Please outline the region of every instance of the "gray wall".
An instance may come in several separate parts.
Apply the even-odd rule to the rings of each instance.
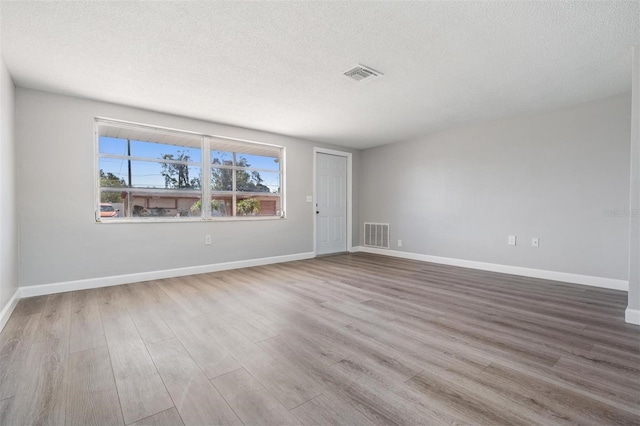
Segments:
[[[640,46],[635,46],[633,54],[632,110],[631,151],[631,179],[630,202],[630,215],[629,280],[628,307],[632,309],[640,310]]]
[[[14,121],[15,103],[15,87],[4,62],[0,58],[0,311],[4,308],[18,287],[18,262],[17,258],[18,248],[18,235],[15,169]]]
[[[306,203],[306,195],[312,195],[313,146],[337,148],[283,136],[227,126],[110,104],[18,88],[16,96],[16,126],[20,224],[20,285],[25,286],[218,263],[308,252],[313,252],[313,203]],[[95,115],[281,145],[286,147],[287,220],[180,223],[96,224],[94,220],[94,157],[93,122]],[[204,234],[212,234],[213,246],[204,246]],[[357,177],[358,152],[354,152],[354,161]],[[354,226],[354,242],[358,242],[358,227]],[[359,217],[355,208],[354,218]]]
[[[323,145],[286,137],[99,102],[18,88],[16,94],[16,127],[18,180],[20,223],[20,283],[25,286],[307,252],[313,251],[313,206],[304,200],[312,191],[313,146]],[[403,239],[403,251],[627,280],[629,220],[624,214],[629,204],[629,154],[631,99],[626,94],[557,111],[490,122],[422,137],[416,140],[354,153],[354,245],[364,221],[391,222],[393,249],[397,239]],[[93,221],[93,117],[102,116],[279,144],[287,146],[287,221],[99,225]],[[3,282],[15,283],[9,291],[2,287],[2,300],[16,288],[17,272],[3,265]],[[2,152],[2,189],[13,177],[12,164]],[[3,150],[13,149],[4,126],[7,97],[2,96]],[[2,208],[2,232],[16,231],[15,216],[10,221]],[[512,248],[505,243],[508,234],[518,235],[518,246]],[[205,233],[213,235],[213,246],[202,244]],[[532,235],[540,238],[541,248],[529,246]],[[3,90],[9,80],[4,69]]]
[[[629,95],[620,95],[561,110],[494,121],[426,136],[412,141],[365,150],[361,155],[360,200],[361,221],[390,222],[392,249],[414,253],[626,280],[628,276],[629,220],[625,213],[629,204],[629,153],[631,100]],[[506,245],[508,234],[517,235],[519,244],[514,247]],[[531,247],[531,236],[540,238],[540,248]],[[398,249],[395,242],[402,238],[403,247]]]

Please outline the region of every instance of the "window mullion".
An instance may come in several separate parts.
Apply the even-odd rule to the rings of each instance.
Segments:
[[[236,218],[236,211],[237,195],[236,197],[237,190],[236,186],[237,182],[236,177],[237,173],[236,158],[236,154],[237,153],[233,152],[233,162],[232,185],[232,216]]]
[[[201,185],[202,207],[202,219],[210,219],[212,215],[211,212],[211,181],[210,138],[203,136],[202,139],[202,153],[201,157],[202,161],[202,179],[203,181]]]

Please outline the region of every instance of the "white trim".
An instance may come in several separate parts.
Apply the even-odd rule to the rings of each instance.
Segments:
[[[95,116],[94,121],[104,124],[110,124],[139,130],[139,129],[143,128],[148,130],[172,133],[183,133],[193,136],[210,137],[235,141],[244,142],[278,148],[283,148],[283,146],[275,144],[262,142],[248,139],[244,139],[210,133],[204,132],[192,131],[170,127],[155,125],[144,123],[118,119],[101,116]]]
[[[352,153],[317,147],[314,147],[313,154],[313,200],[312,204],[313,224],[313,248],[314,256],[316,253],[317,245],[317,219],[315,202],[317,198],[316,189],[316,170],[317,154],[320,153],[344,157],[347,159],[347,189],[346,193],[347,203],[347,225],[346,248],[348,252],[353,252],[352,231],[353,222],[352,189],[353,182],[352,173]]]
[[[537,269],[515,266],[498,264],[443,257],[398,251],[359,246],[356,251],[422,261],[455,266],[529,277],[584,285],[617,290],[628,291],[629,281],[600,277]]]
[[[234,269],[259,266],[270,264],[309,259],[315,256],[312,252],[303,253],[246,260],[188,267],[146,272],[95,278],[64,282],[20,287],[20,297],[28,297],[95,288],[140,282],[168,278],[199,274]]]
[[[625,320],[628,324],[629,323],[637,325],[640,325],[640,310],[627,307],[625,311]]]
[[[12,297],[5,306],[0,313],[0,333],[8,321],[16,306],[20,298],[21,293],[20,288],[17,288]]]
[[[127,218],[121,218],[117,217],[113,218],[101,218],[109,220],[101,220],[96,222],[97,224],[104,225],[120,224],[163,223],[200,223],[223,222],[231,222],[277,220],[282,220],[286,218],[280,216],[223,216],[219,217],[201,218],[184,217],[180,218],[176,217],[172,218],[168,217],[154,217],[145,219]]]
[[[280,194],[281,199],[280,212],[280,218],[286,219],[287,205],[287,201],[286,197],[287,191],[287,174],[286,169],[287,163],[286,154],[287,150],[285,146],[281,147],[280,158],[281,163],[280,166],[280,183],[281,187]]]

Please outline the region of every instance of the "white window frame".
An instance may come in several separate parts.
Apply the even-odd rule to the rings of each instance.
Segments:
[[[127,223],[156,223],[160,222],[181,223],[211,221],[246,221],[277,220],[286,219],[286,150],[284,146],[216,135],[121,120],[104,117],[94,117],[94,200],[95,222],[100,224]],[[110,155],[101,154],[99,149],[100,131],[100,125],[108,125],[118,127],[156,132],[165,132],[200,137],[201,141],[201,161],[199,165],[202,171],[202,181],[201,185],[202,205],[200,217],[185,217],[181,218],[163,217],[151,217],[141,218],[137,217],[113,218],[103,221],[100,216],[101,191],[100,180],[100,158],[110,158]],[[280,164],[279,168],[280,180],[280,194],[261,192],[250,192],[238,191],[236,187],[236,175],[235,171],[240,170],[269,172],[273,173],[278,171],[253,167],[240,167],[235,164],[235,156],[243,151],[232,151],[234,159],[234,165],[211,165],[211,149],[216,150],[216,140],[226,141],[230,144],[246,144],[266,147],[279,151]],[[280,199],[280,206],[279,215],[271,216],[236,216],[236,207],[237,197],[266,196]],[[211,186],[211,168],[233,169],[233,185],[231,191],[212,191]],[[218,193],[233,197],[232,207],[233,211],[231,216],[213,216],[211,210],[211,203],[204,200],[211,200],[213,193]],[[174,193],[178,190],[156,189],[148,189],[147,191],[159,193]],[[137,188],[123,187],[123,191],[130,191]],[[134,161],[138,157],[128,156]],[[149,158],[139,159],[149,161]],[[170,160],[157,161],[165,162]]]

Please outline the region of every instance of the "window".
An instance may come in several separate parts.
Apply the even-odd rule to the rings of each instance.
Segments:
[[[102,222],[129,220],[158,220],[275,218],[284,217],[283,200],[283,147],[276,146],[101,119],[97,119],[97,180],[96,219]]]

